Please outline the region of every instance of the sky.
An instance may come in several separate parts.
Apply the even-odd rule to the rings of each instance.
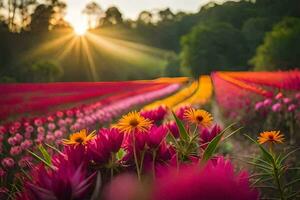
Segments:
[[[139,13],[144,10],[149,10],[162,9],[168,7],[170,7],[175,13],[176,11],[197,12],[200,7],[211,0],[93,0],[100,5],[102,9],[106,9],[111,6],[117,6],[124,16],[126,18],[136,19]],[[85,20],[81,13],[86,4],[92,0],[65,0],[68,6],[66,16],[66,20],[70,22],[71,24],[75,22],[78,23],[84,23]],[[221,1],[223,0],[216,0]]]

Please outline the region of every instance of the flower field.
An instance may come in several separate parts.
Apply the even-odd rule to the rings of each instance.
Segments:
[[[79,199],[130,200],[140,199],[151,200],[217,199],[279,199],[284,200],[300,198],[299,128],[300,124],[300,71],[265,72],[215,72],[210,75],[204,75],[195,80],[186,77],[176,78],[161,78],[152,80],[114,82],[30,84],[0,84],[1,97],[0,102],[0,199],[37,200],[75,200]],[[232,149],[225,148],[232,143]]]

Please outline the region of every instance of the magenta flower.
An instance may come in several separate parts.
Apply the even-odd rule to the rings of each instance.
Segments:
[[[158,126],[152,126],[148,133],[147,144],[151,149],[156,149],[161,143],[166,136],[168,131],[166,127],[162,126],[156,127]]]
[[[62,200],[71,199],[84,199],[90,190],[91,185],[95,174],[88,176],[86,169],[82,165],[76,166],[70,163],[61,156],[61,161],[59,165],[54,169],[48,169],[43,166],[36,166],[31,172],[32,180],[27,180],[25,183],[25,188],[19,199],[29,200],[52,199]]]
[[[248,176],[246,172],[242,172],[236,175],[234,174],[233,167],[229,161],[226,161],[222,158],[218,158],[215,163],[209,162],[205,168],[200,170],[199,166],[191,166],[182,168],[179,172],[172,170],[162,177],[157,179],[154,185],[154,191],[153,200],[183,200],[187,199],[192,200],[225,199],[238,200],[242,199],[245,200],[252,200],[259,199],[258,192],[250,187]]]
[[[171,121],[167,123],[164,125],[168,128],[171,133],[175,138],[179,138],[179,130],[176,123],[173,121]]]
[[[111,154],[114,153],[118,152],[121,146],[123,139],[123,134],[118,131],[119,130],[112,128],[114,129],[101,129],[98,133],[97,137],[88,144],[87,149],[87,154],[88,158],[94,162],[99,165],[99,164],[102,165],[107,163],[111,157]]]
[[[181,106],[181,107],[177,109],[175,113],[178,118],[182,120],[184,120],[184,115],[185,111],[190,109],[192,107],[188,105],[184,106]]]
[[[212,141],[220,132],[221,134],[221,129],[219,125],[214,125],[214,126],[211,130],[207,129],[202,129],[200,134],[201,148],[205,149],[210,141]]]
[[[144,116],[142,117],[147,118],[157,123],[161,122],[163,120],[167,113],[167,107],[165,106],[160,106],[153,109],[149,110],[143,110],[140,112],[141,116]]]

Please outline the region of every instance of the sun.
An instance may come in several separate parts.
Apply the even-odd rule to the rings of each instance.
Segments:
[[[81,36],[85,35],[85,32],[86,34],[88,27],[83,24],[75,24],[73,27],[74,31],[76,35]]]

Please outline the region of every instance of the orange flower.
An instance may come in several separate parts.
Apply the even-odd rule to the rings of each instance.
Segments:
[[[205,128],[207,128],[211,126],[212,124],[213,118],[210,113],[204,110],[200,110],[191,108],[190,109],[185,111],[184,116],[184,117],[189,123],[194,124],[199,126],[199,125]]]
[[[284,137],[284,135],[279,132],[281,131],[265,131],[267,132],[262,132],[258,138],[258,140],[259,144],[268,143],[274,144],[279,143],[283,143]]]
[[[126,115],[123,116],[116,125],[112,126],[115,128],[119,129],[120,131],[120,132],[128,134],[129,133],[133,133],[137,131],[141,133],[146,132],[149,130],[152,125],[152,121],[143,117],[138,112],[134,111],[135,112],[131,112]]]
[[[83,145],[87,144],[87,142],[91,140],[96,136],[95,131],[94,131],[91,133],[89,135],[86,129],[83,129],[79,132],[74,133],[69,136],[69,139],[63,139],[62,142],[67,145],[81,145],[79,144]]]

